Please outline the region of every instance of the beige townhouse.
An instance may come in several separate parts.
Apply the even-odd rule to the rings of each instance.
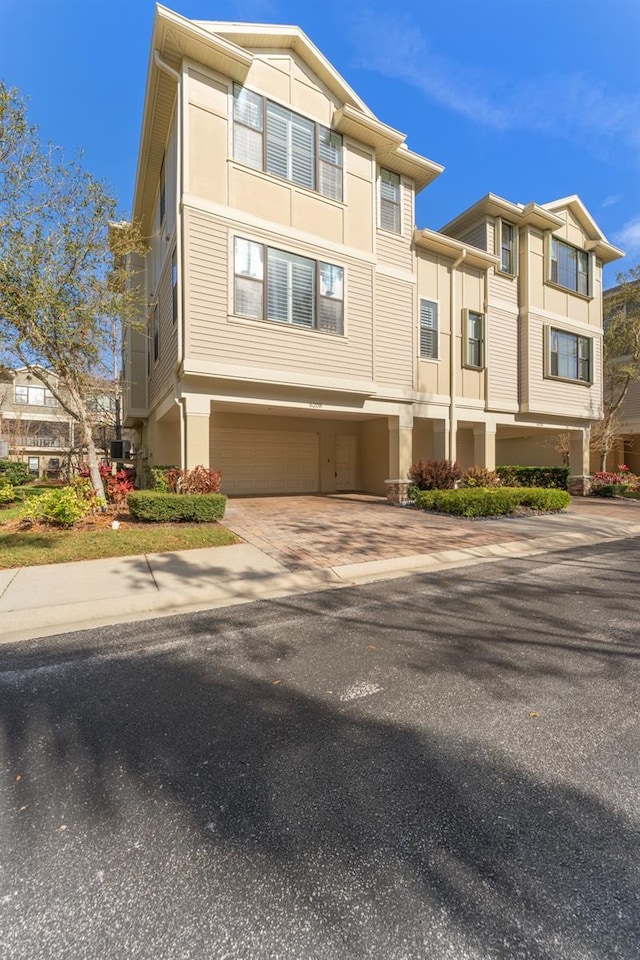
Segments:
[[[628,390],[619,412],[618,435],[617,440],[607,459],[607,468],[615,471],[620,464],[626,464],[633,473],[640,476],[640,382],[632,381],[629,385]],[[604,291],[604,311],[605,323],[608,314],[621,309],[629,315],[632,311],[636,316],[640,306],[640,283],[636,283],[625,289],[628,293],[629,299],[621,304],[619,300],[621,287],[614,287]],[[592,450],[591,470],[600,469],[601,456],[597,450]]]
[[[3,368],[0,372],[0,456],[6,456],[26,462],[33,477],[57,478],[63,472],[70,454],[74,447],[74,424],[72,419],[64,410],[50,391],[38,377],[26,368],[12,369]]]
[[[589,424],[601,411],[602,265],[622,255],[608,242],[578,198],[523,206],[489,195],[437,232],[415,227],[414,197],[442,173],[443,166],[410,150],[404,135],[379,120],[298,27],[190,21],[160,6],[154,22],[133,212],[151,239],[147,257],[134,262],[145,330],[130,328],[124,338],[125,424],[138,430],[141,455],[150,464],[210,465],[223,470],[223,488],[230,494],[322,492],[357,489],[384,494],[386,481],[405,478],[410,464],[421,457],[457,458],[463,466],[560,462],[553,438],[569,433],[572,472],[579,478],[588,473]]]

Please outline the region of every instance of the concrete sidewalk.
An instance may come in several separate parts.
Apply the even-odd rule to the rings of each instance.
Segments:
[[[0,572],[0,638],[6,642],[95,627],[272,598],[508,558],[516,558],[640,535],[640,509],[631,509],[623,515],[604,520],[567,514],[521,520],[491,521],[492,542],[482,544],[310,569],[291,569],[250,542],[222,547],[4,570]]]

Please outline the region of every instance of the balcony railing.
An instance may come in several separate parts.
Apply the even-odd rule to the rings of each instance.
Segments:
[[[59,448],[66,449],[69,445],[69,439],[61,436],[20,436],[9,440],[9,446],[14,448],[18,447],[23,448]]]

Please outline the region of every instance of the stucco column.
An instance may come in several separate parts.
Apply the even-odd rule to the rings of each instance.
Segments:
[[[389,478],[405,480],[412,463],[412,445],[413,423],[413,416],[409,413],[398,417],[390,416],[388,420],[389,434]]]
[[[449,459],[449,422],[446,420],[436,420],[433,424],[433,435],[434,439],[433,448],[433,458],[436,460]]]
[[[496,429],[495,424],[480,424],[474,428],[473,432],[474,440],[474,465],[489,470],[494,470],[496,463]]]
[[[578,430],[570,431],[570,477],[569,481],[570,493],[575,496],[583,496],[588,494],[591,488],[590,469],[590,427]]]
[[[182,397],[182,449],[183,469],[192,469],[199,465],[210,466],[210,399],[207,395],[189,394]]]

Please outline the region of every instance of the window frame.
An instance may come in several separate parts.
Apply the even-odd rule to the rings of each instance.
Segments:
[[[498,218],[497,223],[495,251],[500,260],[500,264],[498,267],[498,272],[506,276],[516,277],[518,274],[518,229],[517,225],[503,218]],[[510,227],[513,232],[512,244],[510,252],[512,261],[512,270],[505,269],[503,263],[504,231],[504,226]]]
[[[231,89],[231,153],[233,161],[249,168],[292,184],[299,188],[310,191],[332,201],[344,204],[345,185],[344,166],[344,137],[340,132],[294,110],[288,104],[280,103],[235,81]],[[311,187],[288,176],[283,176],[267,169],[268,125],[268,105],[296,117],[313,126],[312,144],[313,154],[312,163],[313,183]],[[236,136],[235,131],[236,123],[261,136],[261,166],[257,167],[236,157]],[[240,90],[244,90],[261,100],[261,130],[257,129],[236,118],[236,93]],[[320,137],[322,130],[331,136],[340,137],[340,165],[320,157]],[[323,163],[334,167],[341,171],[339,198],[322,191],[322,179]],[[287,148],[287,167],[291,169],[293,154]]]
[[[378,177],[378,228],[384,232],[391,235],[401,237],[403,232],[402,201],[402,180],[401,175],[385,167],[380,167]],[[382,218],[382,208],[383,198],[386,203],[393,204],[397,211],[398,230],[391,229],[383,225]],[[397,179],[397,187],[398,193],[397,200],[390,200],[382,197],[382,190],[383,174],[386,174]]]
[[[588,300],[593,300],[593,294],[595,259],[592,253],[566,241],[552,233],[548,233],[546,249],[546,282],[559,289]],[[560,262],[559,258],[554,259],[554,243],[575,252],[576,256],[575,279],[576,287],[566,285],[560,281]],[[580,276],[586,276],[586,292],[579,289]],[[581,257],[585,259],[587,268],[586,273],[580,270],[580,261]],[[554,279],[554,263],[557,264],[556,275]]]
[[[154,368],[159,363],[160,355],[160,334],[159,311],[159,305],[157,302],[153,305],[152,314],[152,338],[153,364]]]
[[[438,301],[420,297],[418,305],[418,356],[420,360],[436,362],[440,361],[440,305]],[[422,352],[422,303],[427,303],[435,308],[435,325],[432,329],[433,340],[435,347],[435,355],[427,355]]]
[[[174,247],[171,257],[171,273],[172,295],[172,325],[175,327],[177,323],[178,315],[178,276],[177,253],[177,249]]]
[[[486,367],[486,313],[469,308],[465,308],[463,312],[464,328],[464,348],[463,367],[469,369],[477,371],[483,371]],[[469,337],[469,325],[472,317],[476,317],[480,318],[481,326],[481,335],[478,341],[479,345],[480,365],[470,362],[469,356],[469,347],[472,342],[476,342],[476,338]]]
[[[594,338],[587,335],[548,325],[545,328],[545,364],[544,375],[547,379],[589,387],[593,385],[594,361]],[[576,376],[565,376],[560,373],[559,350],[552,351],[554,334],[575,339],[576,343]],[[580,367],[585,361],[588,367],[587,378],[580,377]],[[588,348],[588,357],[581,356],[581,344],[586,344]],[[558,356],[557,367],[558,372],[553,373],[553,357],[554,353]]]
[[[257,240],[235,234],[231,239],[231,254],[233,258],[233,265],[231,299],[232,315],[245,320],[265,322],[331,336],[344,338],[345,332],[346,271],[343,265],[319,260]],[[269,256],[269,251],[292,259],[305,260],[314,265],[313,287],[312,325],[296,322],[293,316],[292,302],[287,298],[288,315],[291,319],[281,320],[268,317]],[[236,272],[238,240],[261,248],[261,278],[255,278],[245,273]],[[246,312],[240,312],[238,308],[237,279],[245,280],[260,286],[260,316],[255,316]],[[340,271],[340,297],[329,297],[323,290],[323,268]],[[322,306],[324,302],[341,304],[340,314],[335,330],[328,328],[326,319],[322,319]]]

